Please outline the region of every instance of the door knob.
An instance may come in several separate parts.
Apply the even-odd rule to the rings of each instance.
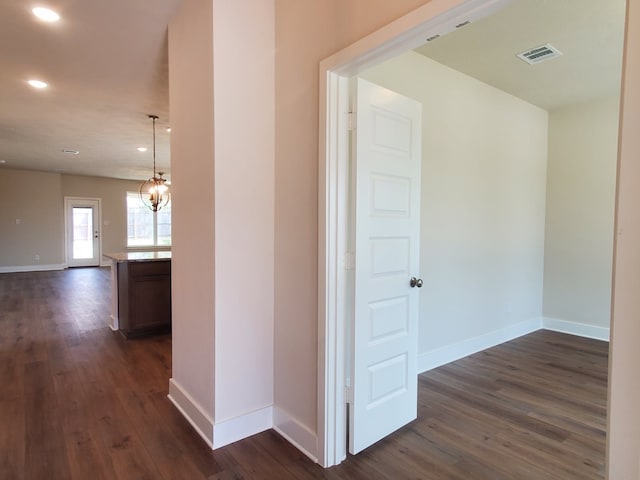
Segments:
[[[416,288],[421,288],[423,285],[423,280],[419,278],[413,277],[410,280],[410,286],[413,288],[418,287]]]

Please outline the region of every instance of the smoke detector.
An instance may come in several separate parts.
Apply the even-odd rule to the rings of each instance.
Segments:
[[[563,54],[557,49],[550,44],[546,44],[528,50],[517,54],[516,56],[527,63],[531,65],[537,64],[550,59],[555,58]]]

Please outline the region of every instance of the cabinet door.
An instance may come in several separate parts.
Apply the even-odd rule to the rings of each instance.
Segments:
[[[126,322],[121,322],[122,331],[127,337],[169,331],[171,324],[171,261],[160,261],[158,262],[130,262],[127,269],[126,292],[120,292],[127,297],[127,317]]]

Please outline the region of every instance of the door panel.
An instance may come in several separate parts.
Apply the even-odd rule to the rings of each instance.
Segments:
[[[93,208],[89,207],[79,207],[73,206],[72,211],[73,232],[72,239],[72,257],[75,260],[90,259],[95,257],[94,241]]]
[[[421,140],[421,104],[358,78],[357,85],[357,124],[354,137],[355,179],[355,281],[351,384],[353,391],[349,422],[349,449],[354,455],[417,417],[417,348],[418,290],[410,287],[410,278],[419,274],[419,223]]]
[[[71,267],[88,266],[99,266],[101,254],[100,247],[100,203],[98,199],[87,199],[65,198],[66,222],[67,233],[66,238],[67,265]]]

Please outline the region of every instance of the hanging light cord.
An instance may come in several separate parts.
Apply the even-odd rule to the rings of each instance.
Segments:
[[[149,115],[149,118],[152,118],[153,124],[153,174],[154,180],[156,177],[156,125],[156,121],[159,117],[156,115]]]

